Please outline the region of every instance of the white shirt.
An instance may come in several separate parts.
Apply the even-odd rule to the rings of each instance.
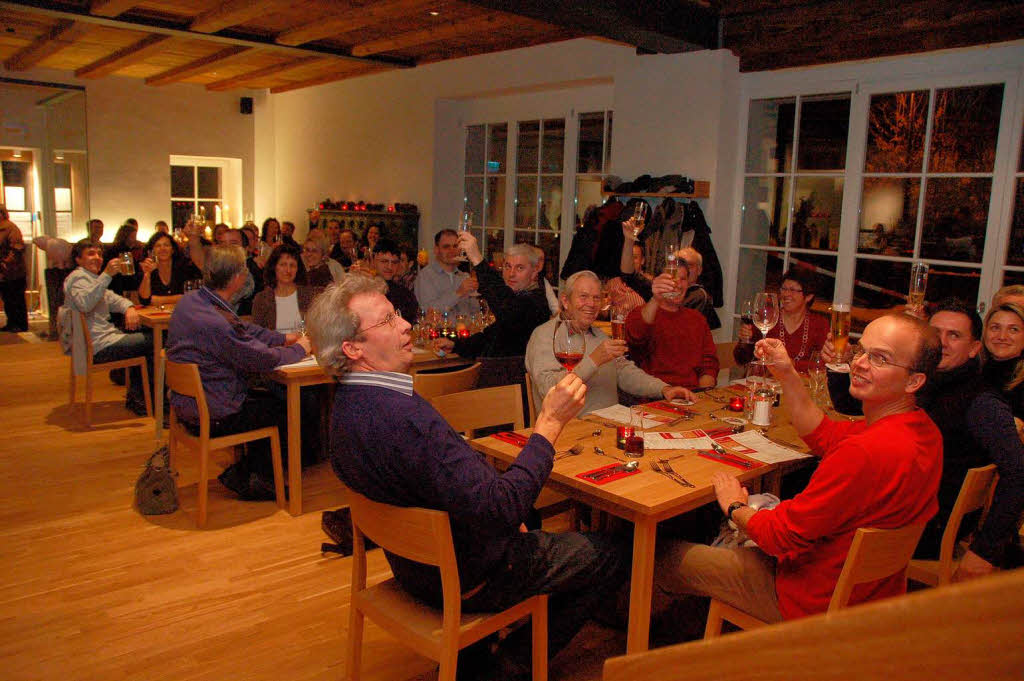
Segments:
[[[301,320],[301,316],[299,312],[297,290],[291,294],[283,297],[275,296],[276,308],[276,330],[283,333],[294,331]]]

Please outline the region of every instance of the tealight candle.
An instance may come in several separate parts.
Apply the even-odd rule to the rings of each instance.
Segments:
[[[736,396],[731,399],[728,405],[728,410],[736,412],[740,412],[744,411],[745,406],[745,402],[744,398],[740,396]]]
[[[634,428],[631,426],[618,426],[616,430],[616,444],[619,449],[625,449],[626,438],[634,436]]]

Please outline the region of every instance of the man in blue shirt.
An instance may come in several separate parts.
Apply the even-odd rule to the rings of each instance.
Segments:
[[[438,412],[413,391],[408,369],[413,355],[409,323],[398,316],[384,294],[384,282],[356,275],[327,290],[312,306],[306,319],[320,365],[339,381],[331,422],[331,464],[347,486],[374,500],[395,505],[432,508],[449,512],[465,612],[501,610],[533,594],[550,593],[550,654],[554,655],[569,641],[600,604],[609,600],[626,577],[629,562],[627,546],[612,538],[594,534],[527,532],[523,524],[553,467],[554,443],[566,423],[580,411],[587,387],[572,373],[556,384],[544,400],[532,434],[516,461],[503,473],[498,472],[448,425]],[[496,657],[479,659],[472,678],[519,678],[530,673],[529,628],[522,628],[503,641]],[[438,569],[387,554],[396,579],[414,596],[439,607],[443,601]]]
[[[451,229],[444,229],[435,234],[435,260],[421,270],[414,284],[414,290],[420,309],[436,309],[442,312],[451,311],[456,314],[472,315],[479,310],[479,306],[472,294],[476,289],[476,283],[468,274],[457,269],[461,250],[457,233]]]

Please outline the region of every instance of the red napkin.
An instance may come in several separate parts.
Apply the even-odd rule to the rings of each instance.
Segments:
[[[614,463],[594,469],[577,474],[576,477],[596,485],[603,485],[612,481],[639,473],[639,469],[632,471],[624,471],[604,477],[598,480],[594,480],[586,476],[602,471],[622,465],[621,463]]]
[[[504,442],[521,447],[525,446],[529,440],[526,436],[513,432],[500,432],[494,434],[491,436]]]
[[[743,470],[750,470],[764,465],[764,463],[751,460],[741,459],[739,456],[735,457],[736,461],[729,460],[730,455],[722,455],[723,458],[715,458],[714,456],[710,456],[704,452],[698,452],[698,455],[709,460],[739,468]],[[750,464],[749,466],[739,463],[739,461],[744,461]]]
[[[641,405],[643,406],[681,415],[691,415],[695,413],[692,410],[682,406],[676,405],[666,401],[657,401]]]

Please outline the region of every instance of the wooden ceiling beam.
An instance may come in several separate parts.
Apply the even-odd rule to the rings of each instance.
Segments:
[[[380,71],[385,69],[377,67],[372,67],[364,69],[352,70],[343,72],[330,74],[325,75],[302,81],[297,81],[269,88],[272,94],[277,94],[295,90],[324,84],[353,77],[366,75]]]
[[[345,15],[334,15],[291,28],[277,35],[276,42],[285,45],[299,45],[331,36],[341,32],[348,32],[369,26],[386,19],[409,15],[437,4],[435,0],[387,0],[365,6],[358,12],[350,12]]]
[[[94,0],[90,5],[90,13],[98,16],[109,17],[115,17],[134,7],[138,2],[138,0]]]
[[[581,2],[577,0],[461,0],[465,3],[526,17],[564,28],[576,35],[599,35],[612,40],[636,46],[640,50],[656,53],[676,53],[718,47],[719,12],[698,0],[603,0],[599,2]]]
[[[160,86],[178,82],[199,74],[206,73],[223,66],[227,63],[252,56],[253,48],[232,46],[178,67],[163,72],[145,79],[146,85]]]
[[[247,83],[257,80],[262,79],[290,70],[315,63],[324,59],[320,57],[302,57],[274,65],[273,65],[207,84],[206,89],[212,91],[224,91],[244,87]]]
[[[446,22],[438,25],[356,45],[350,49],[354,56],[364,56],[393,51],[446,40],[469,33],[484,33],[507,23],[508,19],[498,13],[491,13],[460,21]]]
[[[46,33],[38,37],[31,43],[4,61],[4,68],[13,71],[22,71],[33,67],[50,56],[71,45],[79,38],[87,32],[89,28],[88,24],[67,20],[61,20]]]
[[[77,78],[97,78],[109,75],[125,67],[142,61],[165,48],[164,42],[170,40],[170,36],[155,34],[151,34],[133,44],[119,50],[105,57],[74,71]]]
[[[240,24],[268,12],[268,5],[273,5],[274,2],[250,0],[229,0],[205,12],[195,18],[190,25],[190,30],[203,33],[213,33],[228,27]]]

